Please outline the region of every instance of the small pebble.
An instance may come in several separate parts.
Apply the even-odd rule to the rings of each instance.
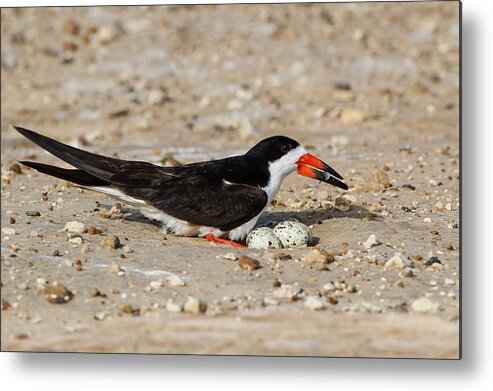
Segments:
[[[186,312],[194,314],[198,314],[203,313],[206,311],[207,305],[206,303],[194,297],[190,296],[189,295],[183,309],[185,313]]]
[[[2,228],[2,234],[10,236],[12,236],[16,234],[16,230],[13,228],[6,227]]]
[[[65,224],[64,231],[71,233],[81,234],[85,232],[86,229],[84,224],[80,222],[76,221],[70,221]]]
[[[158,105],[162,104],[165,100],[166,99],[166,95],[163,91],[159,90],[151,90],[149,92],[147,100],[150,105]]]
[[[30,237],[42,237],[42,236],[39,231],[35,230],[31,230],[29,234]]]
[[[260,268],[260,263],[256,260],[246,256],[241,255],[239,258],[238,264],[241,269],[248,271],[256,270]]]
[[[108,44],[112,41],[119,35],[116,27],[112,25],[104,25],[106,26],[101,26],[98,30],[96,36],[99,42],[100,43],[104,45]]]
[[[88,234],[91,235],[100,235],[103,231],[101,229],[94,227],[90,227],[87,231]]]
[[[345,197],[340,196],[335,199],[334,204],[335,209],[342,212],[346,212],[350,210],[351,202],[350,200]]]
[[[425,266],[430,266],[434,264],[442,264],[442,263],[438,257],[434,256],[428,259],[428,260],[424,262]]]
[[[358,290],[356,286],[356,285],[351,284],[347,286],[345,291],[349,293],[354,293],[358,292]]]
[[[301,259],[304,265],[308,266],[315,265],[326,265],[335,261],[333,255],[322,249],[316,248],[305,255]]]
[[[305,299],[304,306],[305,308],[310,310],[312,311],[316,311],[321,310],[326,308],[326,305],[322,299],[316,296],[309,296]]]
[[[167,282],[169,286],[174,287],[182,287],[186,285],[185,281],[179,276],[175,274],[173,274],[171,275],[166,277]]]
[[[124,254],[129,254],[134,252],[132,248],[130,246],[126,245],[124,245],[121,249]]]
[[[68,241],[69,243],[78,245],[83,243],[83,238],[80,236],[75,236],[68,239]]]
[[[280,287],[282,285],[280,280],[277,278],[273,278],[272,281],[272,286],[275,287]]]
[[[279,301],[272,297],[267,296],[265,297],[264,297],[262,301],[263,305],[268,306],[277,306],[279,305]]]
[[[80,26],[76,21],[72,19],[69,19],[65,21],[63,25],[63,31],[67,33],[72,35],[76,35],[79,34],[80,30]]]
[[[280,288],[276,289],[273,293],[276,298],[281,299],[286,299],[290,301],[292,301],[296,300],[299,296],[301,290],[300,289],[296,284],[283,284]]]
[[[404,258],[401,253],[395,253],[390,259],[385,262],[384,269],[402,269],[407,266],[407,262]]]
[[[151,281],[149,284],[152,289],[156,290],[162,287],[162,282],[159,280],[153,280],[155,281]]]
[[[230,252],[219,256],[219,258],[231,261],[235,261],[238,260],[239,257],[234,253],[232,252]]]
[[[414,272],[412,268],[410,267],[406,267],[402,270],[401,274],[404,278],[405,277],[409,278],[414,276]]]
[[[139,308],[133,308],[131,305],[127,304],[121,308],[121,312],[126,314],[130,314],[131,315],[136,316],[140,315],[140,311],[141,312]]]
[[[110,235],[105,237],[101,240],[100,245],[103,248],[116,249],[120,247],[120,241],[118,237],[114,235]]]
[[[327,292],[334,292],[336,289],[335,285],[331,282],[328,282],[330,283],[326,283],[322,288],[322,291]]]
[[[42,277],[38,278],[37,277],[36,281],[38,288],[43,289],[48,283],[48,281],[44,278],[40,278]]]
[[[107,318],[108,314],[108,312],[104,311],[102,311],[95,314],[94,314],[93,318],[96,320],[101,321]]]
[[[375,246],[381,243],[377,240],[376,235],[372,234],[368,237],[367,241],[363,242],[363,246],[368,250],[374,246]]]
[[[90,292],[89,290],[89,295],[92,297],[106,297],[106,295],[100,292],[97,288],[93,288]]]
[[[10,309],[10,304],[8,300],[2,299],[1,302],[1,309],[4,311],[8,309],[9,307]]]
[[[332,297],[328,297],[328,299],[326,300],[328,300],[330,304],[334,305],[338,304],[338,300],[337,299]]]
[[[18,163],[14,163],[9,167],[9,171],[15,174],[21,174],[22,172],[21,167]]]
[[[291,260],[292,258],[293,257],[289,254],[282,252],[271,252],[267,255],[267,259],[272,262],[283,261]]]
[[[43,295],[48,302],[52,304],[63,304],[69,302],[73,297],[73,293],[71,292],[63,285],[54,283],[54,284],[50,286],[46,286],[43,291]]]
[[[388,175],[386,172],[378,170],[374,170],[372,173],[373,182],[384,186],[384,188],[388,188],[391,187],[391,186]]]
[[[417,299],[412,303],[411,307],[414,312],[421,313],[436,313],[439,309],[439,304],[426,297],[421,298]]]
[[[178,313],[182,312],[183,308],[182,306],[176,303],[174,303],[172,299],[168,299],[166,303],[166,310],[173,313]]]
[[[111,273],[119,275],[123,272],[124,274],[124,271],[117,263],[113,262],[112,261],[108,268],[108,272]]]

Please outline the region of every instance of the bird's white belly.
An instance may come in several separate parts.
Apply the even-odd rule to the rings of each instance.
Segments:
[[[222,231],[215,227],[195,225],[183,220],[171,216],[141,200],[129,196],[116,189],[105,187],[91,187],[90,189],[104,193],[120,200],[128,204],[138,207],[140,211],[146,218],[160,222],[162,225],[161,229],[166,233],[172,233],[181,236],[194,236],[205,237],[209,232],[216,237],[228,237],[233,241],[243,240],[255,226],[260,216],[264,212],[265,208],[256,216],[242,225],[230,231]]]
[[[234,241],[242,240],[252,231],[256,224],[260,216],[263,212],[263,209],[260,213],[249,221],[238,227],[234,229],[229,232],[229,238]]]
[[[173,233],[177,235],[184,236],[198,236],[200,227],[196,225],[193,225],[183,220],[178,219],[166,214],[158,209],[150,206],[140,207],[140,212],[149,219],[159,221],[157,222],[163,223],[161,227],[164,232],[169,233]]]
[[[176,235],[194,237],[192,236],[204,237],[209,233],[217,237],[230,237],[228,238],[235,241],[239,240],[243,240],[255,226],[261,213],[246,223],[230,231],[222,231],[216,227],[194,225],[182,220],[173,217],[151,206],[140,207],[141,213],[147,218],[158,221],[162,224],[162,230],[167,233],[172,233]]]

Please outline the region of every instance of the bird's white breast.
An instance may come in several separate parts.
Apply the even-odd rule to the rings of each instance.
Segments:
[[[300,145],[286,154],[278,160],[269,163],[269,168],[270,178],[268,184],[262,188],[268,195],[268,200],[267,205],[269,205],[272,200],[276,195],[285,177],[297,169],[296,163],[302,155],[306,154],[307,152],[304,147]]]

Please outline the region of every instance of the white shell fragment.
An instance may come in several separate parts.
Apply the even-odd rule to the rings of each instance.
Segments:
[[[281,287],[273,291],[273,294],[275,298],[280,299],[286,299],[289,301],[293,301],[297,300],[300,296],[302,292],[298,285],[296,283],[294,284],[285,284],[281,285]]]
[[[295,221],[285,221],[278,224],[274,227],[273,232],[279,239],[284,247],[298,247],[306,245],[310,242],[312,238],[312,234],[307,226],[299,222]]]
[[[172,287],[182,287],[186,285],[185,281],[182,280],[181,277],[175,274],[172,274],[166,278],[168,285]]]
[[[428,298],[427,297],[424,297],[417,299],[412,303],[411,308],[414,312],[423,313],[437,313],[440,307],[438,303],[434,302]]]
[[[64,231],[66,231],[70,233],[74,233],[81,234],[85,232],[86,230],[86,228],[84,224],[80,222],[76,221],[70,221],[65,224]]]
[[[273,248],[278,249],[283,248],[283,246],[280,239],[274,234],[272,229],[264,227],[254,229],[250,232],[246,239],[247,246],[251,248],[258,249],[266,249]]]
[[[305,299],[304,306],[304,307],[312,311],[316,311],[321,310],[326,308],[324,301],[320,298],[316,296],[309,296]]]
[[[16,230],[12,228],[4,227],[6,228],[2,228],[1,232],[3,233],[1,234],[7,235],[11,235],[11,236],[16,234]]]
[[[401,253],[397,252],[390,259],[386,261],[384,265],[384,269],[402,269],[409,265],[408,264],[407,260],[403,257]]]
[[[368,250],[373,247],[379,244],[381,244],[380,243],[374,234],[371,234],[368,238],[366,242],[363,242],[363,246],[364,246],[366,250]]]

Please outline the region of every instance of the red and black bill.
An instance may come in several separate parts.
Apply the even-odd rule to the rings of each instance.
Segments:
[[[295,163],[298,165],[298,174],[304,176],[324,182],[331,184],[345,190],[348,190],[348,186],[342,181],[343,177],[327,164],[312,154],[306,153]]]

